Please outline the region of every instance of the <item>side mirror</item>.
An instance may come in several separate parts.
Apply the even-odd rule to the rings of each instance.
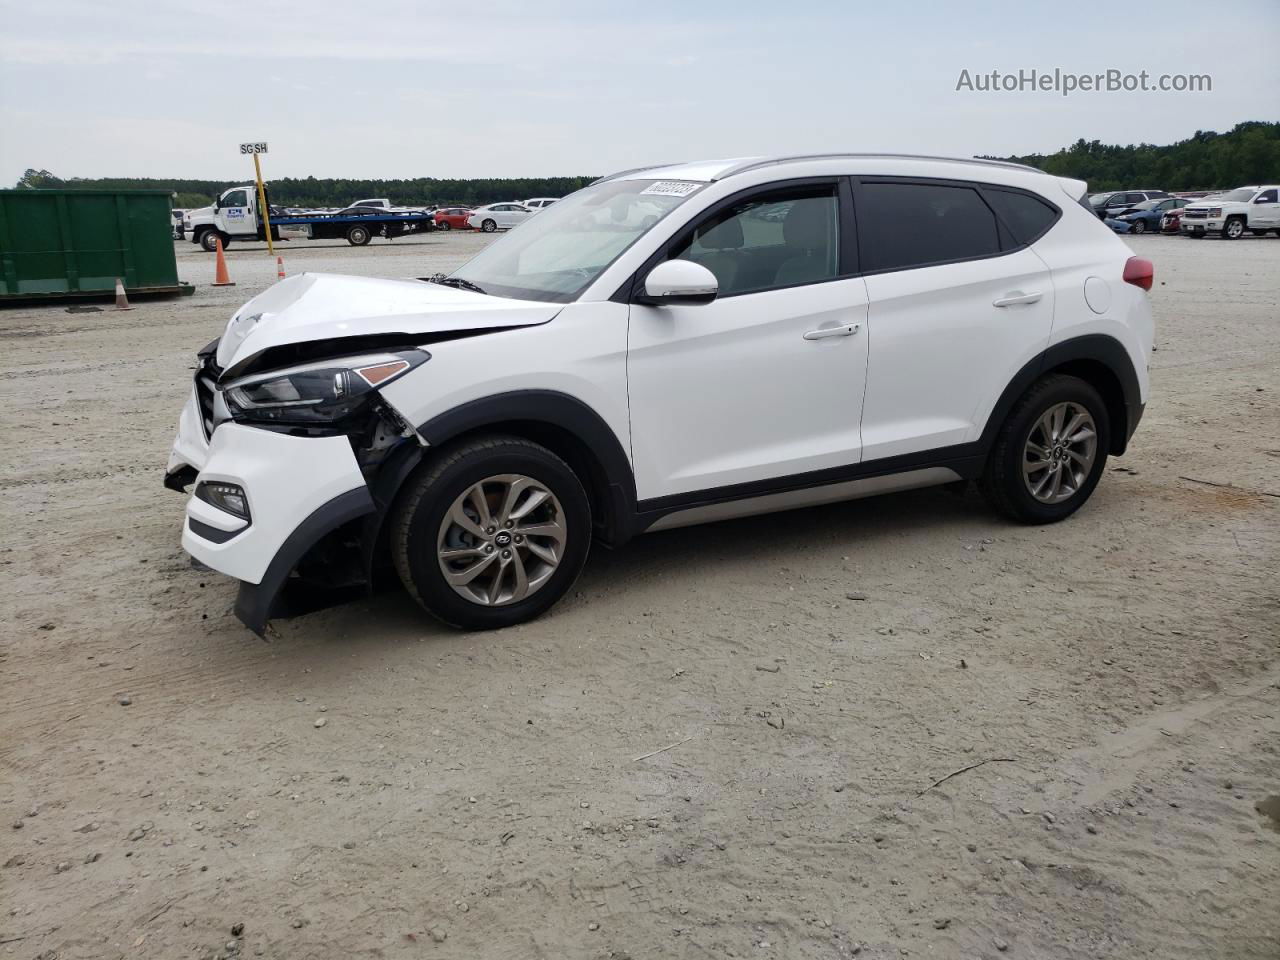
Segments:
[[[714,274],[707,268],[691,261],[677,259],[663,262],[654,267],[645,278],[643,302],[655,305],[690,304],[704,304],[715,300],[718,294],[718,282]]]

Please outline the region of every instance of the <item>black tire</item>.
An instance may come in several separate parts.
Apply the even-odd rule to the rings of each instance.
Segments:
[[[1111,426],[1107,409],[1098,391],[1083,379],[1060,374],[1051,374],[1034,383],[1014,406],[1001,428],[987,462],[980,485],[987,498],[997,510],[1016,521],[1032,524],[1054,523],[1070,516],[1087,501],[1102,475],[1110,448]],[[1093,462],[1085,479],[1071,496],[1058,503],[1044,503],[1032,495],[1024,469],[1025,448],[1040,417],[1056,405],[1067,402],[1083,407],[1093,419],[1096,433],[1096,449]]]
[[[408,481],[391,515],[390,541],[393,563],[407,590],[424,609],[448,626],[470,630],[497,629],[532,620],[546,611],[572,587],[584,565],[593,535],[590,505],[581,481],[566,463],[546,448],[517,436],[489,435],[462,442],[423,465]],[[523,600],[490,607],[463,597],[446,581],[436,552],[441,525],[455,500],[473,485],[500,474],[518,474],[532,479],[549,490],[560,503],[566,536],[559,564],[550,578]]]
[[[361,246],[366,245],[370,242],[372,234],[368,227],[358,224],[350,227],[347,232],[346,238],[349,243],[354,246]]]
[[[482,223],[481,228],[483,232],[489,233],[494,232],[497,228],[496,222],[491,219],[485,219]]]
[[[436,229],[443,231],[447,231],[451,230],[451,225],[447,220],[436,225]]]
[[[196,240],[205,251],[212,253],[216,252],[218,236],[222,236],[222,245],[224,249],[229,246],[230,238],[213,229],[208,229],[200,234]]]
[[[1243,234],[1245,230],[1245,221],[1239,217],[1231,217],[1226,222],[1223,227],[1221,234],[1223,239],[1232,240],[1239,239]]]
[[[1144,234],[1146,231],[1146,222],[1140,219],[1135,219],[1131,224],[1131,232],[1135,234]]]

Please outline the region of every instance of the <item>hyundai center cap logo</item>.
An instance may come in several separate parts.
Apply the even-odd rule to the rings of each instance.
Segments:
[[[497,546],[504,548],[510,546],[512,542],[512,535],[506,531],[500,531],[495,537],[494,541]]]

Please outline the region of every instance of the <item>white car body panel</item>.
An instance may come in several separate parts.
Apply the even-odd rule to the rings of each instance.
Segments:
[[[396,280],[323,274],[300,274],[276,283],[244,305],[232,319],[218,347],[217,362],[224,370],[265,349],[291,343],[382,333],[429,334],[445,331],[543,324],[562,309],[556,304],[495,298],[417,280]]]
[[[598,413],[615,435],[624,451],[631,450],[626,386],[627,304],[607,303],[578,303],[564,305],[542,304],[559,312],[553,321],[535,330],[520,329],[438,343],[429,347],[433,359],[379,391],[415,428],[466,402],[501,393],[522,390],[551,390],[576,398]]]
[[[492,220],[497,228],[502,230],[511,229],[526,221],[538,211],[526,208],[515,202],[496,203],[474,209],[467,221],[468,225],[476,229],[482,229],[483,223],[487,220]]]
[[[215,570],[249,583],[259,583],[276,553],[296,527],[322,505],[345,492],[366,486],[347,437],[298,437],[232,423],[222,423],[212,436],[206,461],[197,482],[218,481],[241,485],[247,494],[251,521],[243,531],[224,543],[215,543],[193,534],[185,525],[181,544],[193,557]],[[208,511],[222,512],[192,496],[187,504],[187,517],[208,523]],[[236,528],[213,524],[222,530]]]
[[[861,453],[858,417],[867,367],[866,284],[861,277],[726,297],[701,306],[631,306],[628,372],[637,494],[640,500],[856,463]],[[805,339],[806,332],[857,324],[850,335]]]
[[[1006,255],[872,275],[865,280],[871,305],[868,327],[871,356],[862,421],[864,459],[877,459],[976,441],[1006,384],[1022,366],[1042,351],[1048,343],[1054,314],[1054,284],[1044,263],[1030,247]],[[1039,295],[1038,302],[1002,307],[993,306],[998,298]]]

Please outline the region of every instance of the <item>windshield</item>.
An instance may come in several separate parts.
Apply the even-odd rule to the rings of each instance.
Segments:
[[[1089,196],[1089,203],[1098,204],[1112,195],[1109,193],[1097,193]]]
[[[1135,205],[1135,210],[1152,210],[1164,201],[1160,199],[1151,199]]]
[[[702,187],[701,183],[686,181],[618,180],[592,185],[550,205],[475,256],[450,277],[481,288],[485,293],[504,297],[564,303],[572,301],[620,255],[667,214]]]
[[[1211,198],[1220,201],[1230,201],[1234,202],[1251,200],[1255,192],[1255,188],[1251,187],[1242,187]]]

